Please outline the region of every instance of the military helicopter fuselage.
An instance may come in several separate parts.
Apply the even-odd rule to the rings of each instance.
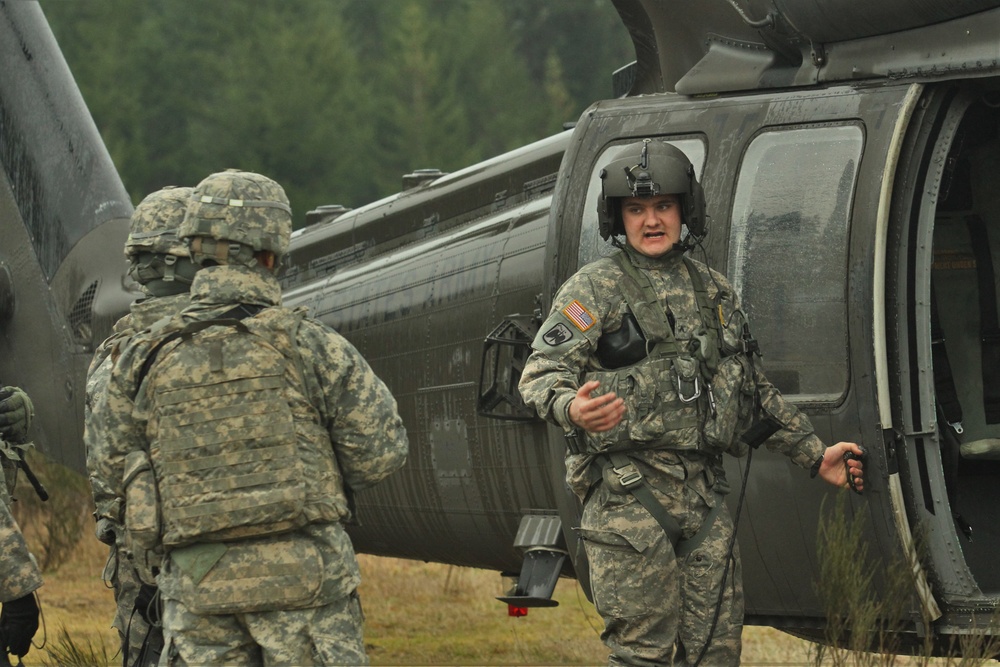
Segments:
[[[133,206],[37,2],[0,3],[0,181],[0,384],[22,386],[33,399],[36,415],[31,434],[38,447],[57,460],[80,470],[84,470],[83,413],[86,373],[94,350],[138,293],[128,287],[122,250]]]
[[[647,137],[670,142],[689,155],[707,195],[709,234],[696,256],[730,277],[763,350],[767,377],[808,414],[822,439],[858,441],[867,451],[865,494],[847,497],[847,510],[862,531],[874,589],[886,587],[889,570],[901,564],[913,573],[896,647],[916,651],[928,637],[938,651],[969,633],[997,634],[988,624],[1000,601],[1000,572],[992,564],[1000,539],[994,526],[1000,494],[1000,361],[994,258],[1000,256],[1000,132],[1000,71],[995,35],[1000,34],[1000,2],[989,0],[949,5],[900,0],[873,4],[847,0],[714,0],[690,6],[664,0],[613,0],[635,44],[636,62],[614,73],[615,96],[588,107],[572,129],[448,175],[425,169],[407,176],[403,192],[355,210],[321,206],[294,235],[283,281],[286,305],[304,306],[351,341],[392,389],[409,434],[411,452],[405,468],[382,484],[357,494],[358,522],[349,529],[360,552],[493,569],[519,577],[506,599],[514,605],[547,605],[557,576],[576,576],[589,591],[586,559],[575,535],[581,508],[564,484],[564,435],[526,409],[516,389],[521,369],[558,286],[584,264],[612,250],[597,234],[598,173],[618,147]],[[52,100],[15,77],[2,74],[1,119],[21,122],[13,140],[4,123],[4,265],[4,335],[3,378],[72,411],[38,418],[66,426],[38,437],[41,448],[80,468],[81,368],[129,297],[117,261],[129,205],[91,125],[80,134],[97,162],[70,169],[37,157],[28,197],[11,145],[35,156],[34,128],[65,124],[12,110],[12,100]],[[726,461],[730,483],[747,487],[738,530],[748,619],[824,642],[826,613],[815,584],[821,574],[816,532],[836,490],[761,448],[747,474],[743,459]],[[0,12],[10,33],[48,41],[31,13],[7,2]],[[53,245],[31,235],[36,228],[54,234],[62,228],[78,230]],[[3,36],[4,62],[33,63]],[[86,205],[60,192],[50,181],[69,183]],[[80,156],[79,142],[62,140],[63,155]],[[61,111],[68,118],[89,118],[82,107]],[[36,202],[56,208],[54,216],[38,216]],[[48,296],[32,301],[25,282]],[[78,300],[96,282],[92,303]],[[74,312],[93,329],[72,326]]]
[[[396,395],[412,443],[408,466],[388,482],[358,495],[360,523],[351,531],[360,551],[496,569],[521,576],[508,601],[543,605],[554,568],[588,586],[586,560],[574,534],[581,509],[564,484],[562,431],[532,419],[515,390],[529,344],[559,285],[584,264],[612,250],[597,235],[598,173],[616,147],[648,137],[669,141],[688,153],[708,196],[709,235],[696,255],[730,277],[764,351],[765,371],[786,397],[806,411],[824,441],[853,440],[867,449],[865,495],[848,500],[848,513],[860,519],[875,588],[885,585],[888,569],[902,565],[913,572],[899,650],[919,650],[928,636],[940,652],[958,636],[982,631],[997,607],[1000,579],[990,557],[1000,545],[993,523],[1000,471],[988,363],[993,348],[979,342],[997,317],[979,303],[980,281],[1000,235],[996,160],[1000,96],[995,40],[1000,14],[995,1],[958,11],[933,8],[922,14],[905,0],[849,16],[847,1],[831,22],[824,2],[750,3],[745,11],[726,1],[690,9],[657,0],[615,1],[636,43],[637,62],[615,74],[619,97],[594,103],[571,130],[450,175],[412,174],[428,180],[359,210],[313,211],[314,224],[295,234],[285,283],[286,304],[305,306],[356,344]],[[838,492],[763,449],[751,467],[739,530],[749,622],[772,625],[823,642],[826,614],[816,586],[820,564],[816,538],[825,496]],[[944,339],[963,416],[962,443],[940,413],[944,391],[934,361]],[[728,461],[729,479],[742,481],[743,461]],[[978,232],[964,220],[983,220]]]

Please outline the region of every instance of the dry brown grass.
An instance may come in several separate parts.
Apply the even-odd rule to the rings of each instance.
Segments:
[[[505,590],[499,573],[424,562],[360,555],[363,580],[361,594],[366,616],[366,642],[372,665],[606,665],[607,652],[599,638],[602,622],[574,580],[559,581],[554,596],[561,604],[554,608],[532,609],[526,617],[508,617],[506,606],[494,598]],[[17,514],[27,527],[34,550],[44,552],[51,566],[39,595],[44,615],[44,631],[39,631],[35,642],[42,645],[26,655],[25,665],[120,664],[117,633],[111,627],[114,610],[113,595],[101,580],[108,549],[92,536],[88,492],[69,482],[56,484],[64,501],[39,506],[22,487]],[[744,631],[743,666],[805,666],[814,664],[811,644],[771,628],[747,627]],[[84,516],[83,538],[62,543],[48,538],[63,534]],[[49,523],[39,517],[54,510],[66,516],[57,533],[37,527]],[[949,663],[900,658],[893,665],[943,665]]]
[[[495,572],[405,560],[360,555],[363,580],[361,593],[366,615],[366,641],[372,665],[606,665],[606,650],[598,638],[602,623],[574,580],[560,580],[556,590],[559,607],[532,610],[523,618],[508,617],[505,605],[494,599],[504,589],[500,576]],[[72,556],[59,570],[46,574],[44,587],[39,591],[47,630],[47,645],[26,655],[25,665],[59,665],[59,659],[49,649],[60,647],[59,633],[63,628],[78,646],[106,647],[109,657],[117,651],[117,634],[110,626],[113,613],[113,596],[100,580],[107,549],[88,534],[75,548]],[[744,665],[809,665],[808,643],[770,628],[747,627],[744,633]],[[111,657],[109,665],[120,665],[120,657]],[[40,631],[36,643],[44,638]]]

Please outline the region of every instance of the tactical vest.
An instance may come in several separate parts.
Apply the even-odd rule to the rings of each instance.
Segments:
[[[746,452],[738,443],[738,434],[752,421],[755,389],[748,357],[743,352],[723,356],[720,306],[712,306],[697,266],[689,258],[683,257],[695,293],[701,324],[691,340],[682,345],[675,338],[664,307],[647,275],[637,269],[623,251],[613,258],[624,274],[619,286],[646,342],[646,356],[631,365],[611,370],[592,371],[585,374],[583,380],[599,380],[599,391],[613,391],[625,401],[626,415],[611,431],[586,434],[588,450],[592,453],[653,449],[702,450],[714,455],[726,451],[739,455]]]
[[[348,515],[340,470],[329,437],[309,399],[306,374],[294,339],[304,313],[282,308],[268,308],[247,319],[214,319],[170,326],[147,362],[135,409],[147,416],[148,462],[156,493],[156,517],[131,517],[130,485],[140,494],[143,487],[143,463],[134,456],[126,463],[126,504],[130,531],[142,533],[169,548],[197,542],[228,541],[287,532],[314,521],[338,521]]]

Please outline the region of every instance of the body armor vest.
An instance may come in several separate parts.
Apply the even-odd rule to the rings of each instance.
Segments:
[[[329,437],[308,397],[306,378],[294,339],[304,314],[282,308],[268,308],[250,318],[204,320],[163,332],[167,334],[147,364],[136,407],[148,416],[146,432],[149,443],[148,456],[158,499],[158,521],[145,528],[168,548],[203,541],[226,541],[286,532],[315,521],[338,521],[347,515],[346,496]]]
[[[643,339],[646,355],[624,367],[585,373],[584,381],[599,380],[601,391],[613,391],[626,402],[626,416],[610,431],[586,434],[588,450],[593,453],[649,449],[704,450],[713,455],[728,450],[737,455],[742,452],[734,444],[738,430],[752,417],[754,390],[745,355],[741,353],[722,358],[722,334],[717,309],[710,302],[698,269],[690,259],[683,257],[694,290],[702,325],[691,340],[681,344],[676,341],[667,314],[648,277],[633,266],[625,252],[613,256],[624,275],[620,288],[638,326],[639,332],[630,331],[625,320],[621,330],[606,334],[598,341],[599,361],[616,357],[607,351],[614,345],[622,346],[629,361],[634,355],[636,333]],[[631,339],[622,344],[623,330]]]

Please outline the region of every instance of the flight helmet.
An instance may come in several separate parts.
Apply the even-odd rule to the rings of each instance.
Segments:
[[[626,197],[650,197],[665,194],[677,194],[680,200],[682,224],[688,228],[688,235],[681,242],[689,248],[703,239],[706,233],[704,193],[696,178],[693,165],[682,151],[669,143],[646,139],[626,146],[615,153],[613,159],[600,172],[602,186],[598,201],[598,220],[601,237],[605,240],[625,233],[621,210],[621,200]]]
[[[292,227],[292,216],[288,198],[282,187],[272,179],[256,173],[231,169],[209,175],[196,186],[191,195],[186,216],[178,232],[182,240],[188,243],[193,261],[201,265],[206,263],[256,265],[255,253],[264,250],[273,252],[278,260],[288,252]]]
[[[177,231],[184,218],[192,188],[168,186],[146,196],[135,208],[130,220],[130,229],[124,248],[124,254],[129,263],[129,275],[138,283],[149,288],[156,283],[179,283],[167,292],[184,291],[191,282],[196,269],[191,262],[187,245],[180,240]]]

